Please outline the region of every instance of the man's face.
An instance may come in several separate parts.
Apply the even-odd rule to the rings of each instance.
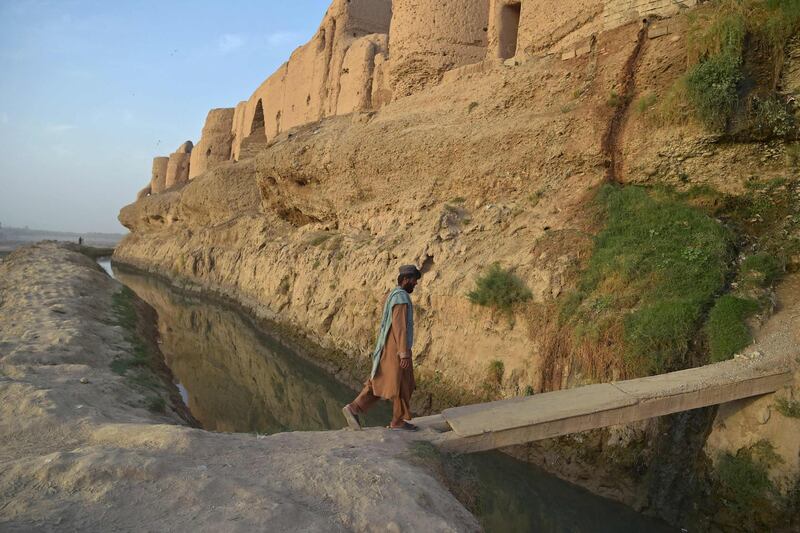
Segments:
[[[401,286],[405,291],[409,293],[413,293],[414,289],[418,282],[418,278],[411,276],[413,277],[406,277],[401,281]]]

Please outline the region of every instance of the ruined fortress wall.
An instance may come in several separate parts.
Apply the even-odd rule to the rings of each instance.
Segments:
[[[189,170],[191,157],[191,153],[193,149],[193,143],[190,141],[186,141],[173,153],[169,156],[165,180],[165,188],[167,189],[177,184],[184,183],[189,181]]]
[[[232,129],[235,110],[231,108],[222,108],[209,111],[200,139],[191,154],[188,179],[193,179],[218,163],[230,160],[233,137]]]
[[[438,82],[443,72],[464,65],[481,61],[485,58],[486,52],[489,11],[489,0],[396,0],[389,37],[390,59],[390,84],[396,96],[404,96],[420,90],[431,84]]]
[[[168,168],[169,157],[155,157],[153,160],[151,180],[150,184],[151,194],[156,194],[162,192],[166,187],[166,176]]]
[[[392,14],[392,0],[335,0],[326,14],[318,31],[310,42],[294,51],[289,60],[259,86],[234,119],[233,157],[238,158],[242,142],[252,134],[263,135],[269,139],[290,128],[319,120],[327,116],[364,109],[371,106],[372,84],[375,53],[384,52]],[[260,132],[262,117],[264,130]]]
[[[531,55],[537,52],[553,49],[560,50],[590,38],[592,35],[652,16],[668,17],[697,4],[697,0],[685,0],[678,2],[671,0],[574,0],[564,3],[555,3],[550,0],[490,0],[488,43],[488,57],[505,59],[509,57]]]
[[[242,133],[245,129],[244,125],[245,121],[245,112],[247,104],[247,101],[242,101],[237,104],[234,110],[231,132],[232,136],[231,159],[238,160],[242,139],[243,141]]]
[[[340,115],[366,109],[373,107],[372,97],[376,55],[384,56],[388,54],[388,34],[373,34],[358,39],[351,45],[344,57],[339,86],[340,90],[335,114]]]

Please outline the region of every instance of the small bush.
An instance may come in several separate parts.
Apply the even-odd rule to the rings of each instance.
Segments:
[[[769,254],[764,253],[760,253],[747,257],[742,263],[740,269],[741,275],[746,279],[751,280],[761,287],[767,287],[773,284],[780,276],[783,270],[781,265],[777,258]]]
[[[639,114],[643,114],[655,105],[657,98],[654,93],[647,93],[639,98],[636,102],[635,109]]]
[[[794,117],[789,111],[786,103],[775,96],[762,99],[757,97],[753,98],[750,116],[750,120],[751,126],[756,133],[765,138],[776,137],[787,137],[794,129]]]
[[[710,357],[712,361],[717,362],[729,359],[736,353],[747,346],[753,339],[745,320],[760,309],[758,303],[752,300],[740,298],[730,295],[725,295],[717,300],[709,315],[706,329],[709,345]]]
[[[499,360],[494,360],[489,363],[487,371],[487,381],[491,384],[498,387],[502,384],[504,373],[505,367],[503,362]]]
[[[626,97],[617,93],[616,91],[612,90],[610,93],[608,98],[606,102],[609,107],[614,108],[619,108],[627,103]]]
[[[710,57],[697,64],[687,73],[686,80],[687,96],[694,107],[700,120],[710,129],[717,131],[723,131],[731,118],[738,102],[737,88],[743,77],[741,69],[741,57],[730,53],[725,53]]]
[[[777,400],[775,404],[776,410],[784,416],[792,418],[800,418],[800,401],[794,400],[789,400],[785,398],[782,398]]]
[[[498,263],[494,263],[484,275],[477,278],[476,283],[476,288],[467,295],[468,299],[473,303],[481,306],[492,307],[510,314],[515,306],[532,298],[532,293],[525,285],[523,281],[516,276],[509,270],[504,270]]]

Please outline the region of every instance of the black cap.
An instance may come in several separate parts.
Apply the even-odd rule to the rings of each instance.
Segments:
[[[420,280],[422,274],[418,268],[414,265],[404,265],[399,268],[399,274],[402,276],[413,276]]]

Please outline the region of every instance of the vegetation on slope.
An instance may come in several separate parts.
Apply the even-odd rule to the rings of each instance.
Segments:
[[[776,137],[786,138],[797,131],[790,99],[776,93],[775,89],[784,59],[786,43],[800,28],[800,0],[718,0],[690,15],[690,28],[687,41],[687,71],[670,90],[660,108],[661,117],[671,121],[695,117],[711,130],[761,139]]]
[[[579,276],[577,287],[555,302],[558,321],[547,329],[544,342],[545,372],[542,389],[559,387],[559,366],[571,366],[579,376],[590,381],[655,374],[712,361],[727,360],[752,341],[748,319],[772,305],[771,291],[792,257],[800,256],[800,182],[785,180],[748,183],[746,193],[733,197],[704,186],[680,193],[663,188],[620,187],[608,186],[599,191],[596,202],[604,226],[596,238],[592,256]]]
[[[568,330],[572,345],[587,354],[587,360],[605,352],[623,350],[626,375],[663,373],[683,366],[699,320],[724,286],[733,254],[731,233],[716,220],[676,199],[674,195],[665,191],[651,191],[638,187],[619,188],[607,186],[599,192],[598,200],[606,217],[606,226],[597,237],[594,252],[576,290],[565,298],[560,310],[561,325]],[[607,355],[599,360],[604,367],[618,363]],[[602,372],[609,368],[595,368]]]

